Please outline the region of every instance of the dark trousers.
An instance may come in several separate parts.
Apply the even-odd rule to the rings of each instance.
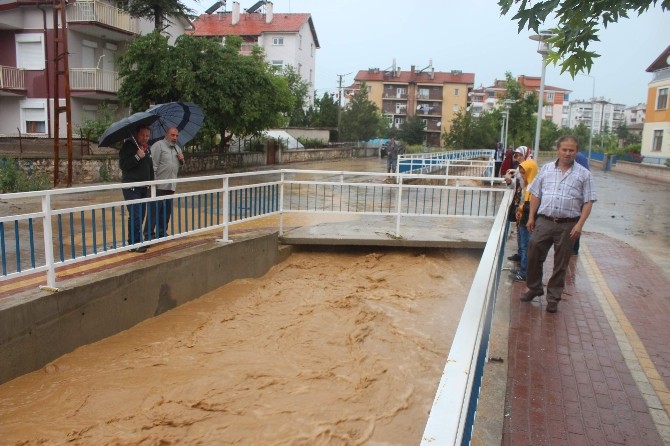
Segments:
[[[567,269],[573,250],[574,240],[570,238],[570,233],[576,222],[556,223],[552,221],[538,216],[535,227],[528,245],[528,259],[526,284],[532,294],[543,295],[543,264],[551,247],[554,246],[554,268],[551,276],[547,284],[547,302],[560,301],[565,285],[565,277]]]
[[[146,202],[132,204],[132,203],[127,204],[128,217],[127,224],[127,237],[128,244],[135,244],[143,241],[142,234],[142,226],[146,212]],[[121,190],[126,201],[136,200],[149,197],[150,192],[148,187],[137,187],[133,188],[125,188]]]
[[[166,237],[168,225],[171,217],[173,205],[173,200],[170,198],[149,203],[149,214],[147,217],[147,223],[145,226],[144,234],[145,238],[150,240],[152,239]],[[159,197],[174,195],[174,191],[168,190],[160,190],[156,189],[156,196]]]

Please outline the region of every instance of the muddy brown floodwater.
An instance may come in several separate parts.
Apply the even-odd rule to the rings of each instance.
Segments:
[[[0,444],[140,445],[145,444],[290,445],[406,445],[419,443],[460,315],[481,253],[467,250],[429,250],[339,249],[326,252],[314,250],[297,252],[259,279],[237,281],[107,339],[80,348],[38,370],[0,386]]]

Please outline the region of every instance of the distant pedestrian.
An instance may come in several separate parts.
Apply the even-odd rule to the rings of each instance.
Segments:
[[[504,176],[504,172],[501,172],[501,167],[505,157],[505,151],[502,142],[498,142],[494,148],[495,152],[494,154],[495,166],[495,176],[501,177]]]
[[[393,137],[391,139],[388,146],[387,153],[387,173],[395,173],[396,169],[398,154],[398,148]]]
[[[530,239],[530,233],[526,227],[530,213],[530,193],[527,187],[532,183],[538,172],[538,165],[534,160],[530,159],[522,162],[518,167],[518,171],[522,178],[524,186],[521,199],[520,204],[517,210],[517,234],[519,261],[519,269],[512,271],[513,281],[526,281],[528,260],[527,255],[528,244]]]
[[[547,284],[547,303],[546,312],[556,313],[565,285],[565,275],[572,252],[575,239],[581,234],[583,226],[590,214],[593,204],[597,199],[592,177],[590,172],[574,161],[580,146],[575,136],[562,136],[557,143],[557,160],[544,165],[529,188],[530,195],[530,205],[527,229],[532,233],[528,248],[528,264],[526,284],[529,290],[521,296],[521,301],[530,302],[537,296],[544,295],[543,278],[543,264],[551,247],[555,248],[553,272]]]
[[[150,181],[154,179],[154,173],[151,153],[148,143],[150,136],[150,128],[142,126],[136,129],[133,136],[124,142],[119,154],[119,166],[122,172],[122,182],[127,183]],[[128,244],[132,245],[143,242],[142,235],[142,227],[146,214],[146,203],[133,203],[129,201],[148,198],[150,194],[148,186],[122,188],[124,199],[128,202],[127,207],[128,215],[127,230]],[[131,251],[144,253],[147,249],[146,245],[131,249]]]

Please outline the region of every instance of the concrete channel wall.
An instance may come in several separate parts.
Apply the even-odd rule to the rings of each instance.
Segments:
[[[279,246],[277,233],[229,244],[214,243],[186,249],[117,268],[93,273],[67,283],[64,289],[53,294],[33,293],[28,296],[10,298],[15,300],[0,311],[0,384],[21,375],[44,367],[57,358],[77,348],[123,331],[141,322],[199,297],[236,279],[260,277],[290,254],[291,247]]]

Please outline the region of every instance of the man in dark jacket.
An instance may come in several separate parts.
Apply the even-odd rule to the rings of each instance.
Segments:
[[[124,142],[119,155],[119,165],[122,172],[122,182],[127,183],[149,181],[154,180],[153,163],[148,143],[150,136],[150,128],[142,126],[136,129],[133,136]],[[142,226],[146,212],[146,202],[134,204],[127,204],[128,216],[127,232],[128,244],[132,245],[142,242]],[[147,185],[142,187],[131,187],[122,189],[125,201],[142,199],[150,197],[150,189]],[[147,246],[141,246],[130,250],[141,253],[147,250]]]

